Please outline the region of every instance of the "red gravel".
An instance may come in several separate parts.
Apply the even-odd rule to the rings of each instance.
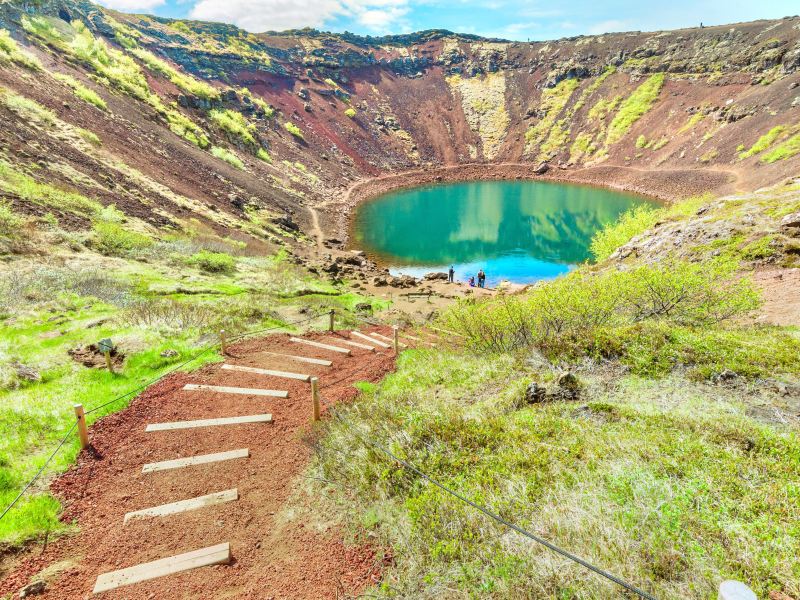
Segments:
[[[311,410],[309,383],[225,370],[212,364],[192,374],[175,373],[149,388],[126,409],[97,422],[90,430],[93,451],[81,453],[77,464],[52,484],[51,489],[64,503],[63,520],[75,520],[80,532],[55,541],[44,550],[32,548],[0,583],[0,597],[19,590],[44,568],[62,561],[75,562],[49,583],[42,599],[71,599],[89,597],[98,574],[229,541],[234,555],[231,565],[204,568],[122,588],[105,594],[109,598],[143,599],[182,598],[331,598],[359,592],[379,580],[384,554],[371,546],[347,546],[340,532],[305,527],[301,519],[277,519],[293,491],[296,479],[309,464],[311,450],[301,439],[308,427]],[[335,402],[350,400],[358,393],[351,385],[357,381],[378,381],[395,366],[391,349],[373,353],[353,347],[351,357],[289,342],[287,334],[240,342],[230,348],[227,362],[318,375],[325,400]],[[239,501],[164,518],[137,520],[123,526],[123,516],[127,512],[235,487],[239,489]],[[273,423],[145,433],[146,424],[151,423],[264,413],[272,413]],[[140,473],[145,463],[239,448],[250,448],[250,458],[147,474]],[[187,382],[289,390],[288,400],[181,390]],[[333,367],[316,366],[263,354],[267,350],[333,360]],[[310,334],[305,338],[331,338],[331,334]]]

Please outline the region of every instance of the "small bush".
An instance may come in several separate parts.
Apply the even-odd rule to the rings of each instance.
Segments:
[[[770,164],[777,161],[790,158],[800,153],[800,133],[797,133],[788,139],[763,156],[760,160],[765,163]]]
[[[86,129],[81,128],[77,128],[78,135],[85,141],[90,144],[94,146],[98,147],[102,145],[100,138],[94,133]]]
[[[256,156],[259,159],[263,161],[271,164],[272,162],[272,158],[268,152],[263,148],[259,148],[257,151]]]
[[[24,96],[19,95],[0,87],[0,98],[5,106],[10,110],[26,121],[37,124],[42,123],[51,127],[56,121],[56,117],[54,113],[37,102]]]
[[[192,76],[181,72],[171,66],[166,62],[158,58],[150,52],[142,48],[138,47],[131,49],[131,53],[142,61],[148,68],[165,76],[184,93],[208,100],[217,100],[219,97],[219,91],[215,87]]]
[[[235,259],[228,254],[219,252],[213,252],[204,250],[191,256],[189,260],[190,264],[204,271],[211,273],[227,274],[233,272],[235,268]]]
[[[182,331],[193,329],[210,330],[216,323],[219,318],[219,311],[212,306],[204,304],[184,302],[168,299],[150,299],[137,302],[125,308],[120,319],[127,325],[135,327],[162,327]]]
[[[133,231],[116,222],[96,221],[92,228],[94,236],[91,245],[100,253],[111,256],[128,257],[134,255],[139,251],[149,248],[153,244],[153,240],[147,235]]]
[[[244,170],[244,163],[232,152],[224,148],[216,146],[211,147],[211,153],[216,157],[241,170]]]
[[[16,169],[0,158],[0,189],[16,194],[23,200],[44,206],[55,208],[59,210],[73,212],[87,216],[95,216],[102,208],[101,204],[78,193],[61,189],[51,185],[38,182],[28,175]]]
[[[284,123],[284,128],[292,135],[300,140],[304,140],[304,136],[302,131],[296,124],[289,122]]]
[[[0,200],[0,240],[7,242],[12,242],[20,238],[22,232],[22,228],[25,222],[21,216],[14,212],[10,204],[6,201]]]
[[[345,116],[346,116],[352,119],[355,118],[356,114],[356,110],[351,107],[344,111]]]

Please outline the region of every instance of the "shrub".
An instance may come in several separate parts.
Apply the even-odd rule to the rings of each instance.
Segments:
[[[98,221],[93,224],[93,235],[92,246],[100,253],[111,256],[128,257],[151,246],[154,242],[149,236],[129,229],[116,222]]]
[[[78,193],[61,189],[51,185],[38,182],[26,174],[14,168],[8,163],[0,159],[0,190],[4,190],[15,194],[23,200],[44,206],[55,208],[61,211],[73,212],[87,216],[94,216],[102,209],[102,205],[96,201],[88,198]]]
[[[691,344],[705,344],[709,335],[725,336],[720,324],[757,307],[760,301],[750,279],[734,277],[734,263],[719,261],[703,265],[670,259],[662,264],[641,266],[628,271],[608,271],[593,274],[583,270],[538,286],[523,296],[503,296],[483,301],[469,300],[461,301],[446,312],[443,318],[446,327],[466,336],[469,346],[481,351],[504,352],[536,348],[553,361],[574,360],[585,355],[606,358],[618,358],[641,373],[662,374],[678,364],[699,366],[724,362],[724,358],[714,354],[713,345],[707,344],[702,357],[692,350]],[[654,327],[663,332],[661,344],[649,352],[650,359],[641,359],[639,346],[645,344]],[[768,359],[764,357],[754,362],[751,372],[765,370]],[[670,337],[670,331],[682,331],[683,337]]]
[[[624,245],[636,236],[651,228],[662,216],[662,211],[649,205],[643,204],[631,209],[621,215],[617,222],[607,225],[593,236],[590,247],[591,252],[597,262],[603,261],[611,256],[615,250]]]
[[[5,106],[20,117],[28,122],[37,124],[41,123],[50,126],[56,122],[56,117],[54,113],[37,102],[24,96],[19,95],[0,87],[0,98]]]
[[[224,148],[213,146],[211,150],[212,155],[243,171],[244,167],[244,163],[232,152]]]
[[[90,144],[98,147],[102,145],[100,138],[94,133],[86,129],[81,128],[77,128],[78,135],[85,141]]]
[[[346,109],[344,113],[345,115],[346,116],[352,119],[355,118],[356,114],[356,110],[354,108],[350,107],[351,108]]]
[[[300,140],[304,140],[304,136],[302,131],[296,124],[287,121],[284,125],[285,129],[292,135]]]
[[[665,73],[655,73],[643,83],[626,99],[621,104],[619,110],[610,124],[607,137],[607,144],[611,144],[620,140],[630,129],[651,107],[657,98],[663,86],[665,78]]]
[[[272,158],[268,152],[263,148],[259,148],[256,153],[256,157],[261,160],[268,163],[272,164]]]
[[[19,237],[21,233],[21,229],[24,224],[24,219],[13,211],[10,203],[0,199],[0,237],[11,239]]]
[[[53,75],[55,79],[65,84],[73,90],[75,96],[96,107],[104,111],[107,111],[107,103],[95,92],[88,88],[72,77],[65,74],[57,73]]]
[[[637,139],[635,144],[637,148],[641,149],[646,147],[648,144],[646,137],[644,135],[640,135]]]
[[[235,259],[227,253],[215,252],[204,250],[191,256],[189,260],[190,264],[204,271],[211,273],[217,273],[224,274],[233,272],[235,268]]]
[[[177,110],[168,110],[166,117],[172,132],[199,147],[203,149],[208,147],[210,143],[205,133],[197,124]]]

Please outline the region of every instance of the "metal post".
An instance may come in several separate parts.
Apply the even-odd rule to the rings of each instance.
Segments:
[[[393,327],[393,339],[394,351],[396,355],[399,353],[399,328],[396,324]]]
[[[310,381],[311,385],[312,406],[313,414],[313,421],[315,422],[320,420],[320,403],[318,387],[318,377],[312,377]]]
[[[75,415],[77,419],[77,429],[82,449],[87,449],[89,445],[88,428],[87,428],[84,410],[82,404],[75,404],[74,409]]]
[[[329,315],[329,331],[331,332],[335,331],[334,330],[335,310],[331,308]]]

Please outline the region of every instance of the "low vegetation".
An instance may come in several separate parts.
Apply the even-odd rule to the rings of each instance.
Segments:
[[[56,73],[54,78],[68,86],[74,93],[76,97],[104,111],[109,110],[106,103],[101,96],[72,77],[66,74]]]
[[[255,125],[249,122],[241,113],[227,109],[223,110],[215,110],[209,111],[209,116],[213,122],[230,136],[234,140],[251,147],[258,146],[254,136],[255,132]]]
[[[238,169],[243,170],[244,168],[244,164],[240,158],[234,153],[227,149],[217,146],[213,146],[211,149],[211,154]]]
[[[219,100],[220,92],[215,87],[192,76],[180,72],[163,60],[158,58],[150,52],[142,48],[137,47],[130,50],[131,53],[138,58],[150,69],[165,76],[177,87],[184,93],[210,101]]]
[[[300,140],[304,140],[304,135],[302,131],[298,126],[291,122],[284,122],[284,127],[291,135]]]
[[[623,100],[615,116],[609,126],[606,143],[610,145],[619,141],[644,114],[648,112],[656,100],[664,84],[665,78],[665,73],[656,73],[650,77],[643,83],[627,98]]]
[[[14,39],[12,38],[7,30],[0,29],[0,64],[9,63],[13,63],[33,71],[38,71],[42,69],[41,64],[38,59],[25,50],[21,49]]]

